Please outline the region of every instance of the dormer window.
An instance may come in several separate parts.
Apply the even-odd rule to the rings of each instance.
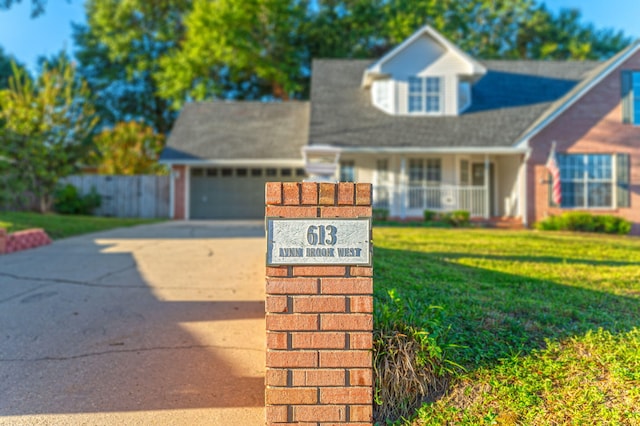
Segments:
[[[441,77],[410,77],[408,81],[408,112],[411,114],[441,114],[442,110]]]

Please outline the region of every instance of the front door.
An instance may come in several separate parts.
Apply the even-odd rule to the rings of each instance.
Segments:
[[[489,216],[495,216],[495,181],[494,164],[490,162],[489,173]],[[485,163],[472,163],[472,186],[485,186]]]

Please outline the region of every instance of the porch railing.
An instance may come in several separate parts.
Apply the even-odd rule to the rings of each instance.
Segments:
[[[404,213],[408,216],[422,216],[423,210],[430,210],[444,212],[448,211],[461,210],[469,211],[472,217],[488,217],[487,192],[483,186],[463,186],[442,184],[440,185],[426,185],[390,186],[375,185],[373,189],[374,207],[389,209],[391,216],[400,216]]]

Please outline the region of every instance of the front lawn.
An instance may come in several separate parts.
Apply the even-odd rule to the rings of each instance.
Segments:
[[[52,239],[59,239],[82,234],[106,230],[114,228],[157,222],[160,220],[120,218],[111,218],[87,216],[51,214],[42,214],[26,212],[0,212],[0,228],[7,228],[7,232],[13,232],[33,228],[43,228]]]
[[[421,424],[640,424],[640,238],[477,230],[456,230],[413,228],[376,228],[374,232],[375,250],[375,311],[393,304],[388,292],[395,288],[395,296],[422,315],[434,319],[420,324],[447,350],[445,356],[455,372],[445,395],[438,395],[418,411],[413,423]],[[465,369],[454,368],[456,363]]]

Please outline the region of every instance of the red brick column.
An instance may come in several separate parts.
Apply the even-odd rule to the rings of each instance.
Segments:
[[[186,173],[188,172],[186,166],[180,165],[173,165],[173,174],[171,177],[174,181],[174,189],[173,210],[174,214],[173,219],[180,220],[186,219],[186,194],[188,190],[186,185],[187,179]]]
[[[2,254],[6,253],[7,237],[8,239],[6,229],[2,228],[0,228],[0,254]]]
[[[266,327],[267,331],[266,374],[266,424],[298,424],[324,426],[338,424],[371,425],[373,396],[372,348],[373,272],[371,267],[325,265],[321,266],[288,266],[266,267]],[[266,187],[266,216],[286,218],[350,218],[371,216],[371,185],[347,183],[268,183]]]

